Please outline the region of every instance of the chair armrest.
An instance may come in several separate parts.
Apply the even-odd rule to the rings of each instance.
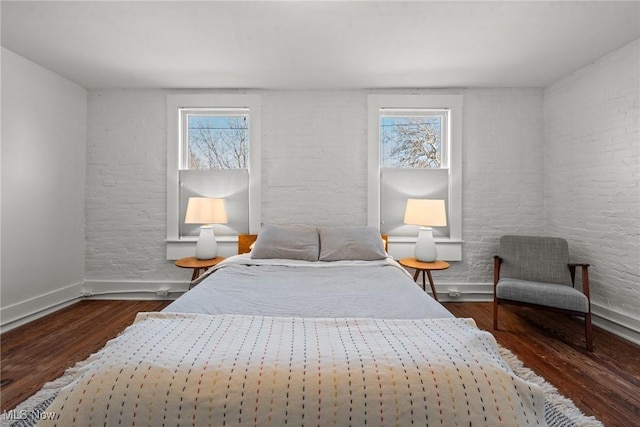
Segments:
[[[585,263],[569,263],[568,266],[570,270],[572,284],[575,288],[575,275],[577,267],[581,267],[582,287],[582,291],[587,297],[590,301],[589,281],[589,277],[588,270],[591,264]]]
[[[494,255],[494,289],[497,284],[499,280],[500,272],[500,267],[502,262],[502,258],[496,255]]]

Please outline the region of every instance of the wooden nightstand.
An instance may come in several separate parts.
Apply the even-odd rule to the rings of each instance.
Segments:
[[[422,287],[426,292],[425,273],[428,277],[434,299],[438,301],[437,295],[433,279],[431,274],[431,270],[444,270],[449,268],[449,263],[441,260],[436,260],[433,262],[421,262],[414,258],[404,258],[399,260],[399,262],[403,267],[415,269],[414,281],[417,281],[420,272],[422,272]]]
[[[205,270],[216,265],[220,262],[226,258],[222,257],[218,257],[210,259],[199,259],[195,257],[187,257],[175,261],[175,265],[182,268],[192,268],[193,272],[191,280],[197,279],[200,275],[200,270]]]

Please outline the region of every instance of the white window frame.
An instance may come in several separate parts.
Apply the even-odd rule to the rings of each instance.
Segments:
[[[436,244],[438,248],[439,257],[446,260],[457,261],[462,260],[462,139],[463,95],[368,95],[368,225],[380,228],[380,174],[381,170],[380,125],[380,110],[385,109],[446,109],[450,111],[448,164],[449,168],[449,190],[448,198],[449,238],[436,238]],[[397,237],[389,236],[390,245],[408,243],[415,243],[415,238]],[[411,256],[407,247],[402,248],[398,245],[397,256]]]
[[[394,108],[384,107],[379,110],[379,120],[383,117],[439,117],[442,121],[442,129],[449,130],[449,115],[442,112],[446,109],[422,108]],[[439,169],[445,169],[449,167],[449,136],[447,131],[441,133],[441,164]]]
[[[254,234],[258,233],[261,223],[261,105],[262,101],[260,95],[235,94],[172,94],[167,96],[167,259],[171,260],[192,255],[197,237],[180,237],[179,200],[179,171],[181,167],[181,151],[183,147],[180,122],[181,118],[181,109],[200,109],[248,108],[250,112],[249,149],[249,233]],[[218,237],[219,242],[227,240],[223,237]],[[237,236],[229,241],[237,243]]]
[[[232,117],[241,117],[245,115],[250,116],[251,113],[249,108],[204,108],[200,107],[196,108],[185,108],[179,107],[180,119],[179,126],[181,127],[182,131],[180,135],[180,157],[179,166],[181,170],[189,170],[189,148],[188,137],[189,133],[188,126],[184,125],[188,122],[190,116],[200,116],[205,115]],[[251,150],[251,146],[249,144],[249,150]]]

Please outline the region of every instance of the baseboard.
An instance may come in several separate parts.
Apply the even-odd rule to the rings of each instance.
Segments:
[[[2,323],[0,326],[0,333],[3,333],[61,309],[74,303],[81,299],[83,288],[83,283],[76,283],[57,290],[4,307],[0,308],[0,318]]]
[[[89,299],[126,299],[153,300],[174,299],[178,297],[189,289],[189,282],[167,281],[107,281],[87,280],[84,285],[83,294],[84,298]]]
[[[437,280],[434,280],[439,302],[487,302],[493,300],[493,285],[485,283],[437,283]],[[426,286],[429,292],[429,284],[427,281]]]
[[[190,282],[162,281],[108,281],[86,280],[82,296],[87,299],[142,299],[146,300],[163,299],[175,299],[188,290]],[[444,283],[435,285],[440,301],[445,302],[459,301],[464,302],[493,301],[493,285],[484,283]],[[169,294],[163,296],[157,294],[160,292]],[[455,296],[456,292],[460,295]]]
[[[634,318],[630,316],[616,312],[610,309],[597,304],[592,303],[592,320],[593,324],[618,336],[634,343],[640,345],[640,319]]]
[[[124,299],[147,300],[174,300],[188,290],[190,282],[164,281],[108,281],[86,280],[84,284],[78,283],[44,295],[2,308],[0,314],[2,321],[0,332],[5,332],[72,304],[82,299]],[[592,303],[593,324],[633,343],[640,344],[640,320],[627,315],[621,314],[602,306]],[[440,302],[489,302],[493,300],[493,283],[436,283],[436,290]]]
[[[3,333],[59,310],[83,299],[121,299],[144,300],[173,300],[189,289],[189,282],[160,281],[156,282],[142,281],[95,281],[89,280],[82,283],[77,283],[0,309],[0,318],[2,322],[0,326],[0,333]]]
[[[640,345],[640,319],[634,318],[628,315],[622,314],[600,305],[592,302],[592,321],[594,325],[628,341]],[[474,284],[464,283],[459,284],[451,283],[436,284],[436,290],[438,294],[440,302],[489,302],[493,300],[493,284],[479,283]],[[450,293],[460,292],[460,296],[449,296]]]

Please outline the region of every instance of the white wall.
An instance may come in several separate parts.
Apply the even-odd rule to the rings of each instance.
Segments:
[[[624,323],[640,332],[640,101],[640,39],[546,88],[544,94],[545,150],[545,224],[550,233],[567,237],[577,259],[591,263],[591,290],[594,313],[613,321]]]
[[[499,236],[507,234],[540,235],[543,224],[543,178],[542,173],[543,149],[542,89],[478,89],[465,91],[465,113],[463,145],[463,253],[464,263],[447,271],[442,279],[473,283],[493,283],[493,255],[497,254]],[[492,298],[493,286],[483,290],[489,293],[488,298]]]
[[[165,259],[166,195],[166,95],[169,91],[143,91],[102,90],[89,93],[86,211],[86,264],[87,286],[95,291],[131,287],[141,290],[155,282],[167,282],[172,287],[189,280],[189,272],[177,268]],[[369,90],[338,91],[252,91],[262,95],[262,218],[263,222],[326,224],[367,224],[367,97]],[[506,232],[538,232],[543,222],[542,130],[542,89],[537,89],[455,90],[464,95],[463,156],[463,263],[453,263],[451,270],[434,274],[440,288],[467,286],[491,296],[492,256],[496,251],[498,237]],[[416,91],[402,93],[440,93],[448,91]]]
[[[163,280],[167,274],[185,278],[173,270],[165,259],[166,216],[166,98],[163,91],[117,91],[93,91],[89,93],[88,114],[86,212],[86,278],[90,280],[128,281]]]
[[[367,98],[365,93],[360,91],[327,92],[323,91],[274,91],[263,94],[262,184],[263,222],[281,223],[285,222],[324,225],[364,225],[367,220]]]
[[[1,300],[3,325],[23,316],[51,307],[79,296],[84,282],[84,202],[87,92],[79,86],[2,47],[2,211],[1,215],[2,239]]]

